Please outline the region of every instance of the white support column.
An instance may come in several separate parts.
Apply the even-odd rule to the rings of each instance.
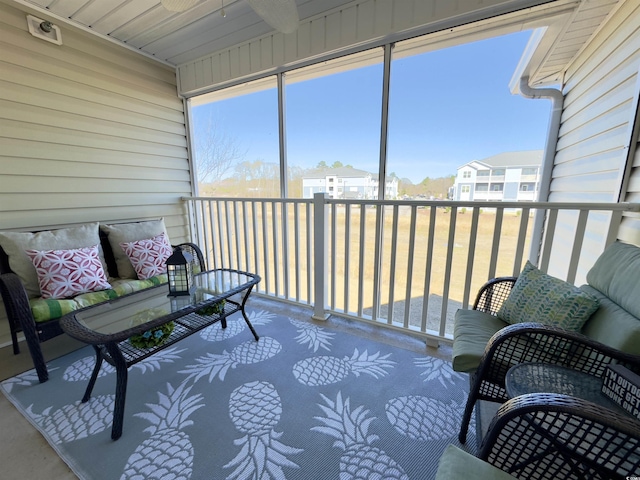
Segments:
[[[328,222],[327,207],[325,204],[326,193],[315,193],[314,196],[314,288],[314,312],[311,319],[318,320],[327,320],[328,316],[325,310],[327,303],[327,287],[326,283],[327,277],[328,237]]]

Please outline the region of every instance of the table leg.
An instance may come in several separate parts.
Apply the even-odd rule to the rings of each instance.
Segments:
[[[103,361],[103,357],[100,350],[98,346],[92,345],[95,351],[96,355],[96,360],[95,364],[89,383],[86,388],[85,393],[82,399],[82,403],[85,403],[89,400],[100,370]]]
[[[253,286],[251,286],[247,291],[242,301],[240,306],[242,315],[243,315],[244,319],[251,331],[256,341],[258,341],[259,337],[257,333],[246,314],[245,309],[245,305],[253,288]]]
[[[111,438],[116,441],[122,435],[124,411],[125,406],[128,372],[127,364],[118,347],[116,344],[107,344],[106,347],[113,360],[116,371],[116,391]]]

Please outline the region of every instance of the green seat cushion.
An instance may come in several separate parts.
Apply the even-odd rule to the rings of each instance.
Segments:
[[[82,308],[94,305],[114,299],[118,297],[118,295],[116,291],[112,289],[102,290],[103,291],[91,292],[79,295],[73,298],[78,304],[80,309]]]
[[[604,251],[587,274],[587,283],[635,317],[640,318],[640,284],[638,272],[640,272],[640,250],[637,246],[615,242]]]
[[[438,469],[435,480],[459,480],[463,479],[484,480],[513,480],[514,477],[502,470],[492,465],[453,445],[448,445],[439,461]]]
[[[119,279],[111,281],[112,289],[108,289],[100,291],[81,294],[73,298],[60,300],[36,298],[30,300],[30,305],[33,317],[36,322],[43,322],[55,319],[78,309],[91,306],[117,298],[124,295],[162,284],[167,283],[167,274],[162,274],[145,280]]]
[[[32,314],[34,318],[35,322],[43,322],[54,319],[59,318],[64,315],[80,308],[77,302],[73,299],[45,299],[41,298],[34,298],[29,301]]]
[[[582,333],[592,339],[627,353],[640,355],[640,320],[607,297],[599,291],[588,285],[583,285],[581,289],[599,299],[600,307],[584,325]]]
[[[511,324],[526,322],[537,322],[579,332],[587,320],[597,309],[599,305],[598,300],[588,293],[558,278],[546,274],[527,261],[527,262],[507,298],[497,313],[498,317]]]
[[[452,353],[453,370],[460,372],[471,372],[475,371],[479,364],[487,344],[492,336],[497,332],[508,325],[506,322],[495,316],[481,311],[461,309],[456,312],[454,327],[454,339]]]
[[[168,280],[167,274],[160,274],[162,275],[155,276],[145,280],[119,279],[112,282],[113,289],[116,293],[118,297],[148,288],[166,283]]]

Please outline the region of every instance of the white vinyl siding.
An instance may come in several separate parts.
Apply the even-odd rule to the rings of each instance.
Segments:
[[[566,73],[564,91],[565,99],[559,138],[550,188],[550,201],[565,202],[618,202],[636,105],[638,82],[637,75],[640,64],[640,26],[636,21],[640,12],[640,3],[626,0],[570,66]],[[583,281],[589,267],[606,240],[602,235],[610,216],[600,213],[589,220],[577,278]],[[554,254],[558,260],[565,259],[571,247],[564,239],[572,236],[577,216],[564,214],[555,233]],[[618,236],[621,240],[640,244],[640,223],[630,214],[624,220]],[[640,170],[636,169],[628,186],[630,194],[621,196],[628,201],[638,201]],[[553,272],[553,265],[565,264],[552,259],[550,273],[561,276],[563,272]]]
[[[521,11],[523,20],[527,13],[531,16],[531,6],[547,3],[543,0],[482,0],[358,0],[318,16],[302,20],[296,32],[285,35],[277,31],[234,46],[179,65],[178,72],[180,93],[186,97],[192,97],[210,90],[214,87],[246,77],[265,75],[285,66],[289,68],[296,63],[350,49],[357,45],[369,44],[393,36],[411,38],[411,34],[403,35],[398,32],[410,32],[416,29],[423,29],[422,33],[437,32],[516,11]],[[553,5],[544,8],[554,9]]]
[[[61,26],[63,44],[59,46],[34,37],[28,31],[25,13],[0,2],[0,229],[37,230],[87,222],[117,222],[164,217],[171,240],[176,243],[188,239],[188,226],[181,197],[192,195],[183,103],[177,94],[175,71],[169,67],[67,26]],[[4,308],[0,308],[0,344],[9,340]]]

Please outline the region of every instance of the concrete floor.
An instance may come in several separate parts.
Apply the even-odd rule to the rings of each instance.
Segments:
[[[46,480],[57,479],[64,480],[77,478],[41,435],[13,406],[4,395],[0,395],[0,478],[5,479]],[[248,304],[249,308],[266,310],[300,320],[307,321],[336,330],[363,336],[398,347],[421,353],[425,353],[451,361],[451,347],[446,345],[438,348],[426,346],[424,341],[413,336],[361,322],[353,321],[332,315],[326,322],[315,321],[311,320],[311,310],[281,302],[254,296]],[[11,347],[0,349],[0,379],[4,379],[33,368],[26,346],[22,341],[22,353],[17,356],[13,355]],[[53,359],[83,345],[63,335],[44,343],[43,348],[46,359]]]
[[[10,480],[18,479],[31,480],[58,480],[77,479],[77,477],[60,458],[43,437],[18,411],[7,399],[4,395],[0,393],[0,478]],[[25,342],[20,342],[21,351],[20,355],[14,355],[11,346],[0,349],[0,381],[33,368],[33,364]],[[82,346],[82,344],[68,337],[63,335],[42,344],[45,359],[53,359]]]

